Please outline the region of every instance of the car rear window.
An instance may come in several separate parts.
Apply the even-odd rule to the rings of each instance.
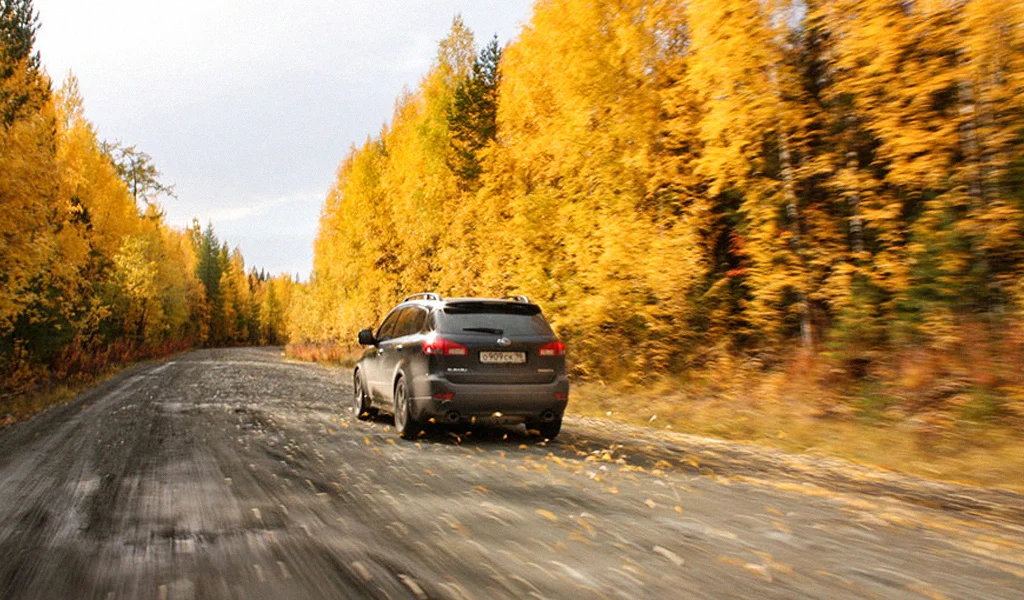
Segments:
[[[443,333],[474,333],[495,333],[500,330],[501,335],[519,335],[550,336],[554,333],[536,305],[528,304],[461,303],[448,305],[436,314],[435,323],[437,330]]]

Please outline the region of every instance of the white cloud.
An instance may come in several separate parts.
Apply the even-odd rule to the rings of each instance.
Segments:
[[[215,209],[207,214],[207,218],[217,224],[225,224],[263,215],[270,209],[284,205],[304,205],[321,202],[325,195],[313,194],[300,194],[296,195],[289,195]]]

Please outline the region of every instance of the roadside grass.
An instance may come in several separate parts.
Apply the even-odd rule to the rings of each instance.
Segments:
[[[838,403],[833,392],[810,384],[794,373],[749,371],[728,380],[708,374],[687,377],[671,376],[641,385],[586,382],[574,384],[570,397],[569,412],[584,416],[615,419],[636,425],[756,444],[786,451],[832,457],[934,479],[1024,492],[1024,438],[1019,427],[1005,416],[1005,407],[985,390],[966,396],[959,414],[947,417],[928,413],[909,414],[899,408],[899,402],[882,383],[869,383]]]
[[[87,389],[97,385],[130,365],[124,365],[105,374],[88,379],[79,380],[72,384],[60,384],[45,388],[16,394],[11,394],[0,398],[0,430],[16,423],[30,418],[52,407],[65,404]]]

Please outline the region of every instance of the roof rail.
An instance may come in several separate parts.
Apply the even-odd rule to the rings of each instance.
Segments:
[[[406,302],[417,299],[440,301],[443,299],[439,294],[430,292],[423,292],[408,296],[404,298],[403,302]]]
[[[510,295],[502,298],[505,300],[511,300],[522,303],[530,303],[529,299],[524,295]]]

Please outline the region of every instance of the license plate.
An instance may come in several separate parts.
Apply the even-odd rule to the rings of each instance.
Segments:
[[[524,352],[507,352],[485,351],[480,353],[479,357],[481,363],[516,364],[522,364],[526,362],[526,356]]]

